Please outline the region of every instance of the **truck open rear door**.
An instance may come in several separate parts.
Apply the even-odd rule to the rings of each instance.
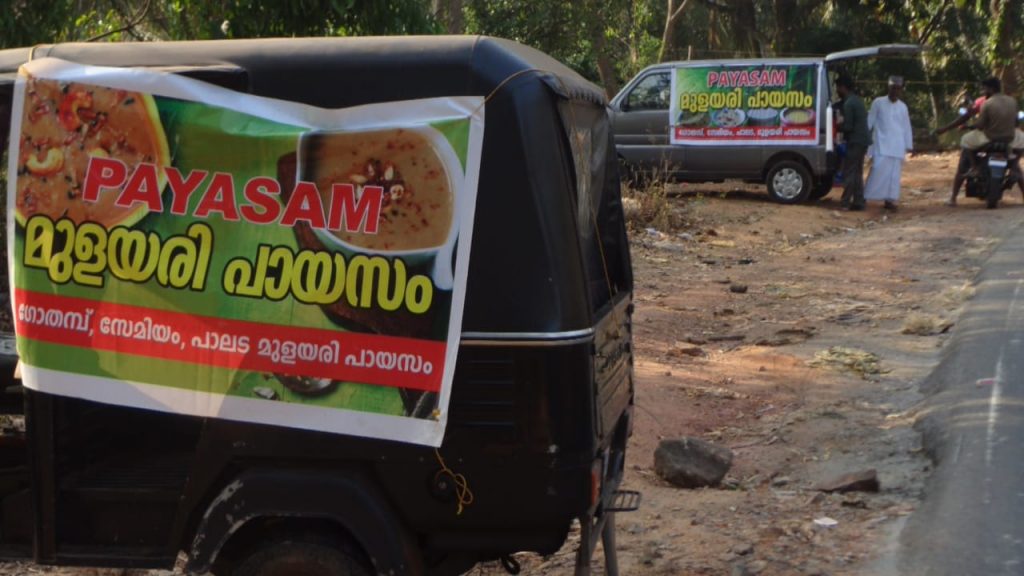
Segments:
[[[855,59],[878,57],[909,56],[917,56],[921,51],[921,46],[914,44],[887,44],[874,46],[857,48],[833,53],[826,55],[824,59],[826,63],[831,63]]]

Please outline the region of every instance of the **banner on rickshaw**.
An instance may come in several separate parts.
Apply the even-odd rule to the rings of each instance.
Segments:
[[[50,58],[24,64],[16,83],[8,159],[7,233],[13,311],[24,386],[38,391],[139,408],[316,430],[438,446],[443,437],[460,333],[483,131],[483,101],[477,97],[440,98],[331,110],[240,93],[176,75],[147,70],[91,67]]]

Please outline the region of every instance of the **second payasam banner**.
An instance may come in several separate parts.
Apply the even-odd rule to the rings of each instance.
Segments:
[[[683,65],[673,69],[670,111],[671,144],[714,145],[813,144],[818,141],[819,119],[817,112],[819,66],[813,63],[798,64],[715,65]]]
[[[12,300],[24,385],[35,390],[128,406],[341,433],[438,446],[443,437],[459,339],[484,124],[481,97],[439,98],[330,110],[242,94],[183,77],[146,70],[91,67],[44,58],[22,66],[15,91],[8,166],[8,245]]]

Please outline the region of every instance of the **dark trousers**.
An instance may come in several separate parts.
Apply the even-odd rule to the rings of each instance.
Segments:
[[[864,192],[863,169],[867,147],[863,145],[850,143],[847,147],[846,154],[843,165],[843,171],[844,189],[841,200],[842,206],[854,206],[861,207],[865,205]]]

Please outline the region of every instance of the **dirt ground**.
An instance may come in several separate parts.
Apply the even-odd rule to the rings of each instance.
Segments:
[[[762,186],[690,185],[670,187],[670,229],[637,229],[633,235],[633,261],[636,281],[637,425],[629,448],[626,487],[644,493],[640,511],[618,515],[618,551],[622,575],[876,575],[892,571],[890,554],[903,521],[919,501],[930,466],[912,427],[920,397],[916,387],[936,363],[964,302],[973,295],[972,280],[1001,235],[1024,216],[1020,192],[1014,190],[998,211],[986,210],[980,201],[961,198],[957,209],[945,206],[957,157],[951,153],[913,156],[905,165],[900,209],[892,213],[873,203],[866,212],[839,211],[839,189],[817,204],[784,207],[770,202]],[[721,487],[693,490],[675,488],[654,474],[653,453],[660,439],[695,436],[733,449],[732,468]],[[878,493],[825,494],[814,487],[839,474],[875,469],[882,487]],[[548,559],[522,557],[528,575],[572,575],[576,538]],[[603,574],[602,562],[594,561],[594,574]],[[487,568],[481,574],[501,574],[499,568]]]
[[[973,295],[972,280],[1002,233],[1024,217],[1020,194],[1016,190],[998,211],[985,210],[982,202],[964,198],[956,209],[943,206],[957,157],[947,153],[913,156],[905,166],[900,210],[891,213],[872,203],[866,212],[840,212],[837,190],[817,204],[783,206],[770,202],[761,185],[671,185],[655,223],[636,225],[632,235],[636,291],[635,335],[637,392],[636,428],[629,449],[625,487],[644,493],[640,511],[618,515],[618,549],[622,575],[844,575],[885,573],[899,528],[918,503],[930,467],[913,429],[918,385],[936,363],[964,302]],[[720,487],[694,490],[675,488],[655,475],[652,455],[660,439],[695,436],[732,449],[733,466]],[[571,574],[578,536],[574,534],[560,552],[546,559],[527,554],[517,556],[527,576]],[[876,469],[881,486],[879,493],[824,494],[814,486],[838,474]],[[72,570],[0,564],[0,574],[155,575],[163,572]],[[471,574],[503,574],[499,565],[477,567]],[[603,574],[603,562],[594,560],[594,574]]]

